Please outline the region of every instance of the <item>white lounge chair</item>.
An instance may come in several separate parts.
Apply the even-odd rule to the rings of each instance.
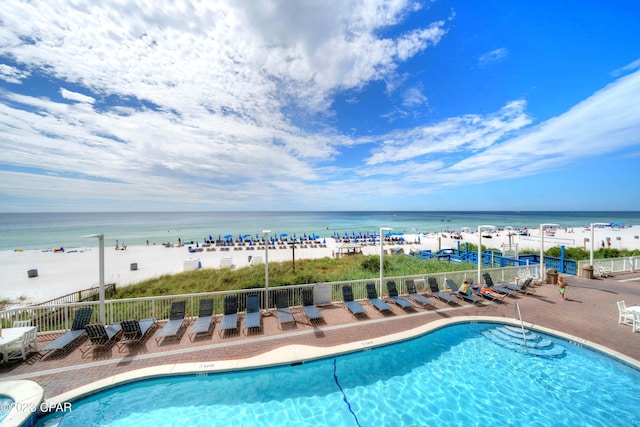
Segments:
[[[634,311],[633,314],[634,318],[633,319],[632,331],[635,332],[640,332],[640,311]]]
[[[623,324],[634,325],[634,313],[627,310],[626,305],[624,300],[622,301],[617,301],[618,308],[619,312],[619,319],[618,323]]]
[[[26,360],[26,355],[31,351],[38,352],[37,343],[37,332],[38,328],[37,326],[32,329],[24,334],[21,340],[10,344],[7,348],[7,355],[9,360],[20,358],[23,360]]]

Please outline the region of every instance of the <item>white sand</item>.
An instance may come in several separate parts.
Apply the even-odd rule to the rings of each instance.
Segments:
[[[99,250],[95,248],[80,249],[76,252],[59,252],[28,250],[22,252],[0,251],[0,267],[2,283],[0,291],[0,298],[21,304],[46,301],[72,292],[97,286],[99,282]],[[166,248],[162,246],[131,246],[124,250],[117,251],[112,247],[105,247],[105,282],[123,286],[166,274],[175,274],[185,270],[185,261],[198,258],[203,268],[220,268],[221,257],[231,257],[233,265],[237,268],[249,265],[249,256],[266,258],[264,250],[237,250],[189,253],[187,247]],[[451,233],[431,233],[427,235],[404,235],[405,241],[414,243],[399,245],[385,243],[385,249],[403,248],[405,254],[411,250],[430,249],[435,252],[440,249],[455,248],[466,241],[478,245],[478,231],[460,233],[462,240],[453,239]],[[594,241],[596,250],[609,238],[612,248],[623,249],[640,249],[640,225],[622,229],[596,228]],[[554,236],[544,236],[545,249],[555,246],[580,247],[589,250],[591,245],[584,240],[590,237],[591,231],[576,227],[556,231]],[[304,259],[329,257],[338,252],[338,243],[330,238],[326,238],[326,248],[295,248],[295,259]],[[510,242],[520,250],[529,249],[539,251],[540,243],[539,229],[533,229],[530,236],[515,235]],[[483,246],[500,249],[509,244],[509,230],[491,232],[492,238],[483,238]],[[269,250],[269,262],[291,261],[292,257],[291,249]],[[361,251],[368,255],[379,254],[380,246],[364,246]],[[39,276],[29,279],[27,271],[36,268]],[[137,263],[138,270],[130,270],[131,263]]]

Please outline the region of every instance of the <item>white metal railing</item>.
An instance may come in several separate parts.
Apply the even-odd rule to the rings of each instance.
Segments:
[[[617,272],[634,272],[640,270],[640,256],[633,256],[635,257],[611,258],[604,258],[594,259],[594,277],[600,277]],[[578,262],[577,265],[578,270],[576,273],[580,275],[584,267],[588,267],[590,264],[590,260],[583,260]]]
[[[322,285],[331,289],[331,302],[342,302],[342,286],[351,285],[355,299],[367,298],[366,283],[374,283],[379,290],[379,278],[371,279],[324,283],[271,287],[267,291],[263,288],[256,288],[215,292],[106,300],[105,305],[105,320],[107,324],[133,319],[154,318],[158,320],[168,319],[171,305],[173,301],[186,301],[185,317],[197,317],[201,299],[213,299],[214,314],[222,314],[225,295],[237,295],[240,313],[245,310],[247,295],[256,294],[260,296],[260,306],[264,311],[274,308],[276,292],[287,292],[290,306],[302,306],[302,289],[313,289],[317,286]],[[42,306],[28,306],[0,311],[0,321],[4,327],[9,327],[17,320],[30,320],[39,326],[39,334],[53,333],[70,329],[76,310],[81,307],[93,307],[92,322],[98,322],[100,301],[91,301]],[[399,294],[406,294],[406,279],[426,279],[433,276],[439,284],[440,289],[444,290],[444,280],[447,278],[459,283],[468,278],[477,278],[477,270],[462,271],[394,277],[385,277],[381,296],[387,295],[386,281],[395,281]],[[535,266],[522,266],[518,267],[490,268],[482,270],[491,274],[494,280],[514,282],[524,274],[531,274],[535,270]]]

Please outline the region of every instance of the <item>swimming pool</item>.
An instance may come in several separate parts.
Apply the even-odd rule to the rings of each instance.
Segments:
[[[49,415],[38,421],[38,426],[83,426],[90,425],[135,426],[183,425],[196,426],[281,425],[314,426],[325,425],[348,426],[471,425],[495,426],[508,424],[521,425],[640,425],[640,371],[601,354],[550,336],[542,337],[566,349],[566,354],[556,358],[536,357],[498,345],[482,335],[497,325],[487,323],[452,325],[404,342],[341,356],[290,366],[196,376],[162,377],[119,386],[76,401],[71,412]]]
[[[2,422],[8,415],[13,406],[14,402],[15,401],[11,398],[6,396],[0,395],[0,422]]]

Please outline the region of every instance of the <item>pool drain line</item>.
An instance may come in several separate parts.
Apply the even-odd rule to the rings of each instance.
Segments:
[[[334,380],[343,396],[343,400],[347,405],[349,411],[353,416],[358,426],[361,427],[357,416],[353,411],[345,393],[342,387],[339,382],[336,371],[337,369],[337,359],[334,358],[334,373],[333,371]]]

